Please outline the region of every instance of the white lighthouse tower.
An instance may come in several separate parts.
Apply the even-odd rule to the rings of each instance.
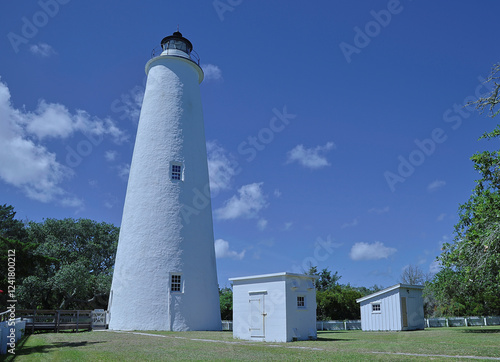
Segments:
[[[203,72],[192,53],[192,43],[178,31],[160,41],[163,52],[146,63],[147,81],[130,170],[108,309],[110,319],[108,328],[118,330],[161,330],[174,331],[197,330],[221,330],[221,324],[213,232],[205,135],[199,86],[203,79]]]

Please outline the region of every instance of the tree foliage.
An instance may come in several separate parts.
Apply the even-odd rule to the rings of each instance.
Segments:
[[[232,289],[228,287],[223,287],[225,288],[219,288],[220,305],[221,313],[221,319],[224,320],[233,320],[233,294]]]
[[[432,284],[432,289],[438,303],[437,308],[438,314],[459,315],[470,314],[475,315],[500,314],[500,150],[479,152],[470,157],[474,163],[474,167],[480,175],[468,201],[459,207],[459,221],[455,227],[455,237],[454,242],[444,244],[442,253],[439,259],[443,269],[438,272]],[[495,117],[500,113],[498,109],[500,86],[499,79],[500,63],[494,66],[488,80],[492,86],[490,93],[474,102],[476,108],[482,112],[488,109],[489,117]],[[493,131],[485,133],[480,139],[497,140],[500,136],[500,124]]]
[[[107,305],[118,238],[119,228],[107,223],[100,223],[86,219],[65,219],[61,220],[49,219],[39,223],[35,222],[24,223],[15,219],[15,213],[12,206],[2,205],[0,209],[0,248],[2,264],[6,265],[7,250],[15,250],[16,260],[16,295],[18,302],[18,308],[61,309],[82,309],[105,308]],[[2,269],[0,284],[3,291],[6,282],[6,275]],[[5,294],[2,294],[2,302],[5,303]]]
[[[312,266],[307,274],[319,276],[316,283],[317,320],[351,320],[360,318],[360,306],[355,300],[373,292],[367,288],[362,288],[365,293],[358,288],[351,287],[349,284],[345,285],[339,284],[340,277],[337,272],[333,273],[327,269],[318,272],[317,267]]]
[[[19,288],[19,297],[22,303],[31,308],[39,307],[50,309],[79,309],[106,308],[111,282],[119,231],[119,228],[107,223],[100,223],[87,219],[76,220],[68,218],[63,220],[47,219],[43,223],[30,222],[27,228],[28,236],[32,243],[36,245],[34,254],[43,256],[51,262],[39,265],[31,276],[22,281]]]

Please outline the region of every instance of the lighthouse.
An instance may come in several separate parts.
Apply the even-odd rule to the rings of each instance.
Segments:
[[[108,307],[110,330],[155,330],[176,331],[199,330],[221,330],[221,324],[214,242],[205,134],[199,85],[204,76],[191,42],[177,31],[161,40],[162,53],[148,61],[145,68],[147,80],[130,170]]]

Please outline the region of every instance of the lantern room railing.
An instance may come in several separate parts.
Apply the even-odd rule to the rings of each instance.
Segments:
[[[169,49],[164,50],[161,46],[159,46],[154,48],[151,52],[151,58],[161,55],[164,51],[166,55],[169,55]],[[196,51],[192,50],[190,54],[186,53],[184,54],[188,55],[189,59],[194,62],[198,65],[200,65],[200,58]],[[177,49],[172,49],[173,51],[175,50],[177,54],[179,50]],[[179,56],[176,54],[171,54],[174,56]]]

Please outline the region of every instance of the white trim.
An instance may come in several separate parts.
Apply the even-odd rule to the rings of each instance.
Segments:
[[[249,295],[256,294],[267,294],[267,290],[261,290],[259,291],[249,291],[248,293]]]

